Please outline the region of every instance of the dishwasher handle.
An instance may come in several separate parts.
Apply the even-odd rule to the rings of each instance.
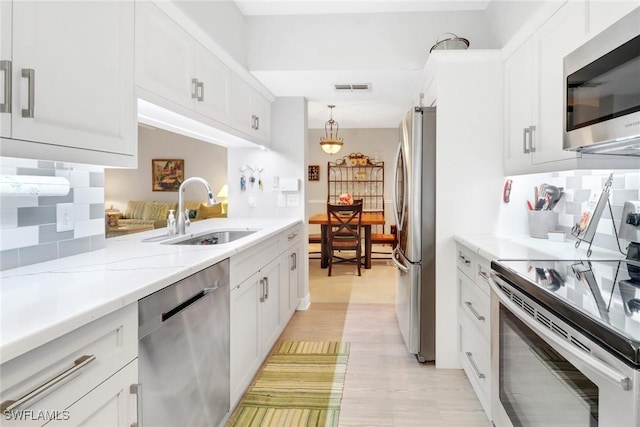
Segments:
[[[214,286],[205,288],[191,297],[177,305],[168,311],[162,313],[162,323],[169,319],[196,302],[205,296],[215,291],[219,288],[217,282]]]

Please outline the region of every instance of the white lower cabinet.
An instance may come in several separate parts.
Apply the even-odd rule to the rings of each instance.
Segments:
[[[16,358],[3,363],[0,367],[2,426],[31,426],[54,425],[77,426],[129,426],[137,422],[136,394],[131,393],[138,381],[137,358],[137,304],[133,304],[94,321]]]
[[[240,398],[252,380],[255,374],[277,339],[283,327],[282,320],[280,288],[282,284],[280,277],[280,260],[276,259],[231,290],[230,332],[231,340],[230,350],[231,362],[231,401],[232,405]]]
[[[138,373],[137,360],[134,360],[85,396],[67,409],[69,420],[65,425],[73,426],[100,427],[130,427],[137,424],[137,394],[132,391],[132,386],[138,382]],[[45,425],[59,425],[55,420]]]
[[[262,351],[259,339],[260,317],[260,302],[261,280],[259,271],[242,283],[231,289],[230,296],[230,356],[231,364],[230,368],[231,400],[231,407],[235,404],[251,381],[260,364],[260,358]]]
[[[282,236],[287,238],[281,241],[287,248],[282,257],[281,264],[282,269],[281,272],[283,279],[287,281],[287,285],[282,293],[282,305],[283,317],[288,319],[296,311],[299,301],[299,286],[301,281],[299,263],[302,247],[299,226]]]
[[[265,354],[269,352],[279,336],[283,326],[283,320],[281,308],[281,288],[287,283],[281,278],[280,271],[280,261],[270,263],[266,268],[260,270],[260,276],[258,281],[259,287],[259,302],[260,300],[259,314],[261,330],[259,332],[261,347]]]
[[[274,237],[252,247],[231,258],[230,315],[230,380],[231,388],[230,393],[231,411],[235,407],[270,352],[297,306],[298,275],[297,260],[300,249],[300,225],[296,225]],[[254,273],[250,274],[256,267],[260,269]]]
[[[490,403],[491,389],[491,378],[490,289],[488,283],[490,267],[490,261],[484,259],[465,246],[458,244],[457,280],[458,286],[458,297],[459,356],[460,362],[487,416],[491,419]]]

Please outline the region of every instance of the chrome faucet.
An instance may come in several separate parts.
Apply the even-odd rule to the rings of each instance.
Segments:
[[[183,196],[183,192],[186,185],[192,182],[199,182],[204,185],[207,191],[208,202],[209,206],[214,205],[217,201],[214,196],[211,186],[205,179],[198,177],[191,177],[182,182],[179,188],[178,203],[178,212],[176,224],[177,229],[175,234],[184,235],[186,232],[186,228],[190,223],[188,216],[188,212],[185,213]]]

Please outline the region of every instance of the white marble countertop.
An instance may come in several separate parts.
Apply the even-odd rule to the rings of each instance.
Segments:
[[[526,260],[565,259],[587,259],[588,244],[583,241],[578,248],[574,247],[577,241],[569,238],[562,242],[533,238],[526,236],[517,236],[503,237],[491,235],[457,235],[453,238],[458,242],[469,248],[487,260],[496,260],[500,259],[507,260],[521,259]],[[607,260],[624,258],[624,255],[619,252],[592,246],[592,253],[589,259],[594,260]]]
[[[142,242],[142,239],[166,234],[165,228],[108,239],[105,249],[0,272],[0,364],[5,362],[60,336],[146,296],[270,237],[299,222],[299,219],[217,219],[193,222],[187,234],[219,229],[259,229],[254,234],[230,243],[210,246],[182,245],[170,245],[153,242]]]

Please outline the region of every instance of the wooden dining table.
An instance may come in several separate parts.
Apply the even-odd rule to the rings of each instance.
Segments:
[[[371,268],[372,239],[371,230],[371,225],[385,225],[385,220],[383,212],[362,212],[361,225],[364,230],[365,243],[364,266],[367,270]],[[326,212],[312,215],[309,219],[309,224],[317,225],[321,225],[321,268],[327,268],[329,263],[328,240],[328,227],[329,223],[328,219],[328,215]]]

